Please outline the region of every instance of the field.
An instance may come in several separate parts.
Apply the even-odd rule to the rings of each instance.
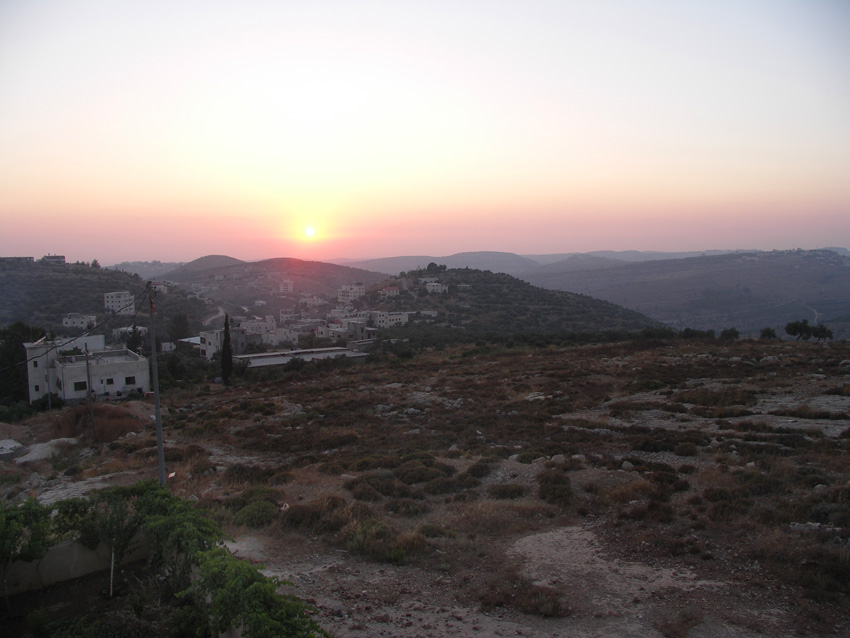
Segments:
[[[687,342],[679,340],[547,349],[464,347],[425,352],[410,358],[385,357],[362,366],[328,364],[240,380],[232,386],[204,385],[174,391],[163,398],[167,470],[171,492],[209,508],[232,537],[231,549],[293,584],[285,589],[316,606],[316,618],[333,636],[566,635],[599,636],[707,636],[846,635],[850,628],[850,347],[847,343]],[[60,447],[52,458],[0,465],[5,499],[30,493],[47,502],[95,486],[156,477],[156,447],[145,404],[122,404],[97,416],[93,453],[86,419],[80,410],[38,417],[26,427],[2,426],[24,443],[79,436],[81,442]]]

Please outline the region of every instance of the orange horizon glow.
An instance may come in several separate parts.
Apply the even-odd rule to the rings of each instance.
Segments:
[[[598,3],[466,3],[449,11],[438,2],[405,6],[379,0],[336,6],[333,12],[297,3],[170,5],[158,0],[136,6],[80,0],[52,5],[6,0],[0,11],[0,255],[64,253],[71,259],[187,261],[208,254],[227,254],[247,260],[286,256],[308,259],[363,258],[408,254],[440,256],[478,250],[539,254],[607,249],[668,250],[850,246],[850,4],[755,1],[741,5],[652,2],[642,8],[621,0]]]

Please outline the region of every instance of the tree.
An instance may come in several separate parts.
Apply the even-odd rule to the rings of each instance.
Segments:
[[[21,322],[16,322],[0,330],[0,403],[12,403],[16,401],[28,401],[28,390],[27,367],[23,364],[26,360],[26,351],[22,344],[26,342],[33,342],[45,335],[44,330]]]
[[[225,316],[223,340],[221,354],[221,362],[222,378],[225,384],[229,384],[230,379],[233,371],[233,355],[230,334],[230,323],[229,316],[227,313]]]
[[[761,330],[760,338],[771,342],[777,339],[777,335],[775,330],[770,327],[766,327]]]
[[[722,330],[720,334],[720,340],[734,341],[739,339],[740,335],[739,331],[733,327],[731,328],[727,328]]]
[[[2,575],[7,611],[9,611],[9,602],[6,578],[8,567],[17,560],[32,561],[42,559],[48,548],[49,525],[48,511],[31,497],[22,504],[17,506],[0,501],[0,571]]]
[[[834,337],[832,331],[822,324],[817,324],[816,326],[811,328],[811,336],[814,336],[818,342],[825,341]]]
[[[803,319],[798,321],[790,322],[785,326],[785,332],[790,336],[795,336],[797,341],[810,339],[812,335],[812,328],[809,324],[807,319]]]
[[[127,337],[126,346],[127,349],[137,353],[141,353],[141,351],[143,340],[140,332],[134,324]]]
[[[171,340],[176,341],[193,336],[187,315],[180,313],[173,316],[168,325],[168,333]]]
[[[102,267],[97,259],[93,259],[91,263],[91,268],[95,269],[99,269]]]

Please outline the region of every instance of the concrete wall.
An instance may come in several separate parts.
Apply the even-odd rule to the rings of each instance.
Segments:
[[[94,550],[89,549],[76,541],[65,541],[50,548],[45,556],[39,561],[26,562],[18,561],[12,563],[7,573],[7,582],[10,595],[42,588],[60,582],[76,578],[95,572],[109,569],[111,556],[109,548],[103,542]],[[128,563],[147,558],[150,550],[145,538],[140,534],[132,542],[122,564]]]

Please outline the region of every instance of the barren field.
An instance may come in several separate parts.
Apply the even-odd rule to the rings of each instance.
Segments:
[[[461,348],[426,352],[409,359],[386,358],[358,367],[328,364],[240,380],[232,386],[202,385],[163,396],[167,470],[171,492],[208,508],[231,536],[230,550],[291,583],[282,589],[312,603],[318,622],[334,636],[663,636],[668,637],[847,636],[850,629],[850,344],[674,341],[555,349]],[[150,404],[126,402],[98,415],[93,446],[84,409],[45,414],[24,425],[0,426],[0,436],[29,445],[28,455],[0,463],[4,499],[19,500],[30,494],[47,503],[109,485],[156,477],[156,451]]]

